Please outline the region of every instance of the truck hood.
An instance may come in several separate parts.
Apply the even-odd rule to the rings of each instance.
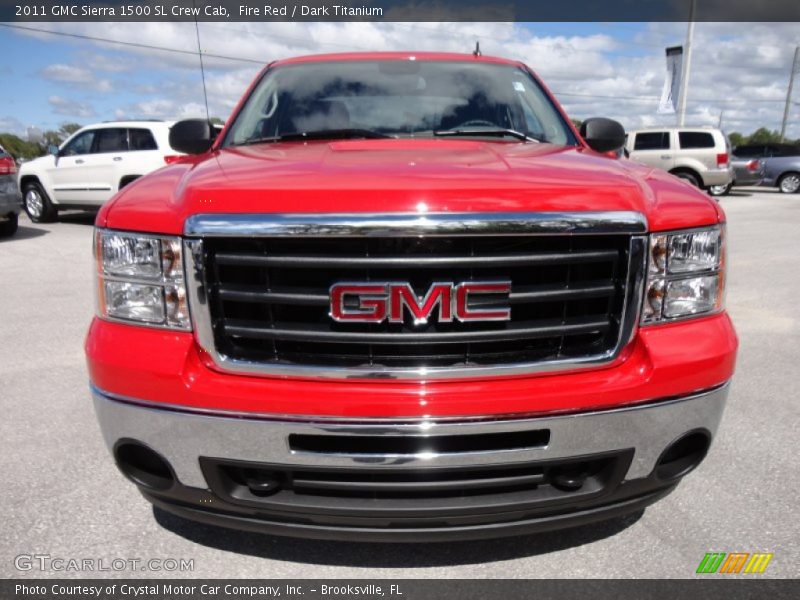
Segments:
[[[98,216],[98,224],[114,228],[181,234],[186,217],[203,213],[355,213],[599,211],[637,211],[647,218],[651,231],[717,223],[722,213],[708,196],[673,177],[631,161],[610,158],[585,149],[542,144],[442,139],[410,140],[386,139],[264,144],[223,149],[202,157],[191,157],[143,178],[124,189]]]

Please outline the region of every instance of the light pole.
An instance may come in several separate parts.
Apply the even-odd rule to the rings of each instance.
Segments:
[[[795,75],[797,71],[798,62],[800,54],[800,46],[796,46],[795,50],[787,92],[784,111],[781,128],[780,137],[780,141],[783,142],[785,137],[785,133],[790,109],[791,99]]]
[[[691,0],[688,28],[684,52],[684,63],[681,75],[678,116],[678,127],[684,127],[686,104],[687,100],[689,79],[691,63],[692,43],[694,35],[696,0]]]

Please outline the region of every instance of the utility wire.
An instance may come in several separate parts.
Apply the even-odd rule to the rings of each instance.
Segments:
[[[198,53],[191,50],[185,50],[140,43],[130,42],[80,34],[61,32],[7,23],[0,23],[0,26],[8,28],[73,38],[90,41],[95,41],[124,46],[163,51],[187,55],[194,55]],[[266,61],[215,54],[206,53],[206,57],[233,61],[250,63],[264,65]]]
[[[140,43],[130,42],[80,34],[61,32],[14,24],[0,23],[3,27],[72,38],[138,48],[169,52],[193,56],[199,54],[205,54],[206,57],[261,65],[265,65],[267,61],[225,55],[206,53],[200,53],[199,46],[197,51],[172,48]],[[591,94],[587,94],[571,92],[560,92],[553,90],[557,96],[566,96],[580,98],[623,100],[657,101],[659,96],[626,96]],[[715,99],[696,98],[689,101],[695,103],[708,102],[719,103],[780,103],[785,101],[781,99],[755,99],[735,98]],[[323,42],[318,45],[329,45]]]

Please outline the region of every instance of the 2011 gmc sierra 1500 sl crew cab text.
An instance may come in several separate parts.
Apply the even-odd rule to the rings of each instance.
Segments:
[[[518,62],[467,54],[333,54],[273,62],[260,74],[219,135],[204,120],[179,121],[170,132],[172,146],[191,155],[130,184],[101,209],[95,225],[98,310],[85,342],[94,400],[104,437],[120,469],[156,505],[187,518],[239,528],[315,538],[412,541],[499,536],[575,525],[636,511],[668,494],[704,457],[717,430],[734,367],[738,339],[723,306],[725,279],[725,219],[721,208],[704,194],[663,171],[612,157],[625,141],[621,125],[606,119],[589,119],[578,132],[535,74]]]

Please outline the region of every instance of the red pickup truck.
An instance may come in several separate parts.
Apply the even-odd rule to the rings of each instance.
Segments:
[[[706,455],[722,414],[735,361],[738,340],[723,305],[725,282],[725,216],[715,201],[665,172],[615,158],[625,134],[616,121],[589,118],[577,132],[544,84],[520,62],[482,56],[423,53],[367,53],[307,57],[273,62],[260,73],[220,134],[204,120],[179,121],[171,130],[171,145],[191,155],[130,184],[103,207],[96,220],[97,312],[87,336],[86,350],[96,412],[117,466],[153,504],[189,519],[283,535],[383,541],[442,540],[501,536],[577,525],[636,511],[667,495]]]

